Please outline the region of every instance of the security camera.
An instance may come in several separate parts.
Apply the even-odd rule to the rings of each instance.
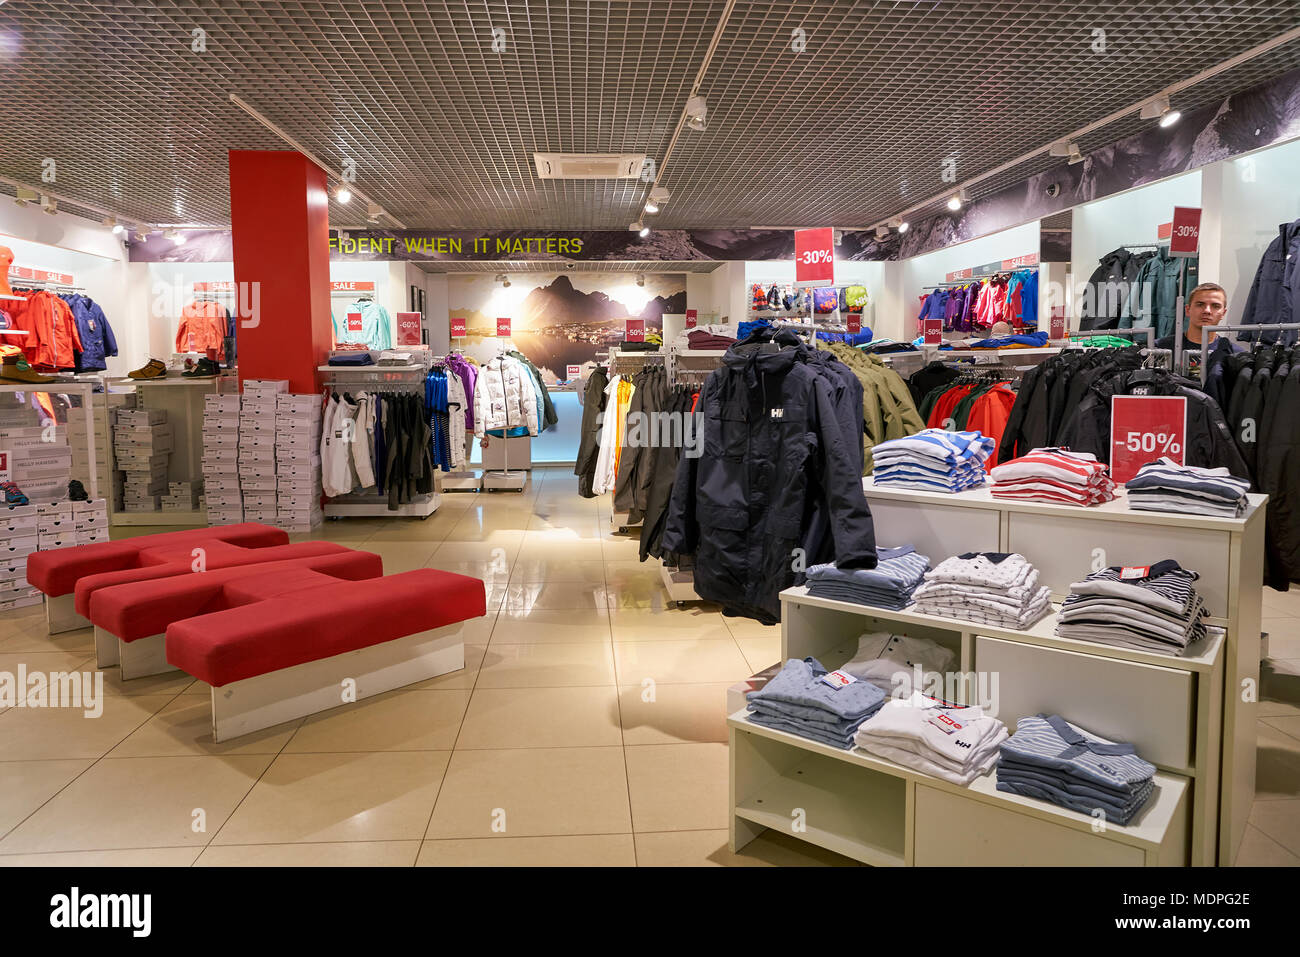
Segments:
[[[1060,194],[1061,188],[1058,183],[1052,182],[1046,188],[1046,193],[1048,197],[1054,198]]]
[[[576,268],[576,264],[574,263],[570,262],[565,264],[565,269],[572,270]]]

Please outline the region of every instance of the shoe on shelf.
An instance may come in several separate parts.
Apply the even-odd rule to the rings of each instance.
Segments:
[[[58,381],[53,377],[44,375],[35,371],[24,357],[6,357],[0,367],[0,379],[35,384],[51,383]]]
[[[83,484],[78,480],[70,480],[68,487],[68,498],[72,501],[85,501],[89,500],[89,496],[85,489]]]
[[[220,367],[216,361],[206,358],[201,358],[192,365],[194,366],[181,373],[182,377],[191,378],[216,377],[221,374]]]
[[[22,493],[18,486],[12,482],[0,483],[0,490],[4,491],[5,499],[5,504],[13,506],[21,506],[29,504],[28,497]]]
[[[161,378],[166,376],[167,370],[165,365],[162,361],[151,358],[144,367],[128,372],[128,377],[135,379],[148,379]]]

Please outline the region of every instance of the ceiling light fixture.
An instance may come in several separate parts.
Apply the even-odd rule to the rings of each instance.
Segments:
[[[706,129],[707,106],[705,98],[697,95],[689,98],[686,104],[685,110],[687,118],[686,126],[693,130],[702,131]]]
[[[910,227],[910,223],[905,220],[899,222],[897,229],[900,234],[906,233]]]
[[[638,231],[639,237],[644,238],[648,236],[651,231],[649,227],[642,225]]]
[[[962,206],[962,201],[958,195],[953,195],[948,200],[946,205],[949,210],[956,211],[960,210]]]
[[[1080,163],[1084,160],[1084,158],[1079,149],[1078,144],[1072,142],[1070,145],[1070,151],[1068,155],[1068,165],[1074,165]]]
[[[646,202],[644,209],[645,213],[650,214],[655,214],[659,212],[659,206],[651,202]]]
[[[1177,110],[1171,110],[1162,116],[1159,122],[1159,126],[1163,128],[1167,128],[1177,123],[1181,116],[1181,112]]]
[[[43,211],[54,216],[57,212],[57,201],[49,196],[42,194],[40,197],[40,204]]]
[[[649,195],[650,201],[660,206],[667,202],[671,197],[670,192],[666,187],[657,187],[652,188]]]
[[[341,204],[345,204],[349,203],[352,197],[351,191],[345,186],[340,186],[335,193],[335,199]]]
[[[1139,113],[1141,119],[1159,119],[1170,111],[1170,100],[1168,94],[1160,94],[1143,103],[1140,108]]]
[[[888,237],[889,233],[889,227],[884,225],[876,227],[875,234],[876,241],[882,241]]]
[[[645,286],[645,274],[637,274],[636,284],[639,286]]]

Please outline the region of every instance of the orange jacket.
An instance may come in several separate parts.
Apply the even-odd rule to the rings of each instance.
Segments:
[[[18,305],[14,318],[18,328],[26,329],[28,333],[23,344],[28,362],[35,367],[51,369],[75,369],[74,351],[82,351],[82,345],[72,311],[62,299],[48,291],[26,292],[27,302]]]
[[[209,349],[217,349],[217,360],[225,361],[224,338],[226,334],[227,314],[225,308],[215,301],[202,301],[196,300],[183,307],[176,340],[176,351],[205,353]]]

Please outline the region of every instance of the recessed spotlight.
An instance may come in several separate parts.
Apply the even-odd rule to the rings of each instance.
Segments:
[[[351,191],[346,186],[340,186],[336,192],[335,197],[340,204],[345,204],[349,203],[352,197]]]

